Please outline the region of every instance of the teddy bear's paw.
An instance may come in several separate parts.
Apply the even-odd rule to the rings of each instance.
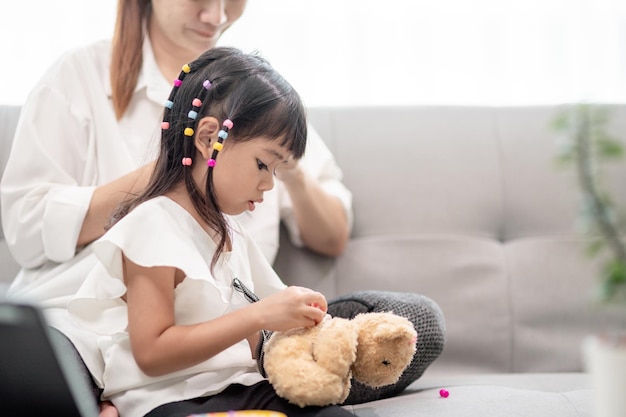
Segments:
[[[358,327],[352,321],[340,318],[332,318],[321,323],[319,332],[312,341],[312,356],[317,365],[341,378],[345,378],[356,358],[356,354],[358,341]]]
[[[350,390],[350,375],[343,380],[335,375],[320,373],[315,375],[309,375],[304,378],[293,380],[282,380],[280,384],[275,381],[273,385],[277,395],[300,407],[313,406],[324,406],[340,404],[347,398]]]

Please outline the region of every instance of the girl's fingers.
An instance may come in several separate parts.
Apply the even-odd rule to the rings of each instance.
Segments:
[[[323,294],[320,293],[316,291],[310,290],[311,291],[310,296],[307,300],[309,305],[313,307],[315,307],[319,309],[325,313],[327,310],[327,301]]]
[[[326,314],[323,310],[316,306],[312,306],[308,308],[307,309],[305,313],[305,317],[315,322],[311,325],[316,325],[320,323],[324,318]]]

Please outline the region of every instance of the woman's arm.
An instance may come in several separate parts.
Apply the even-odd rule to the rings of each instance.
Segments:
[[[326,300],[320,293],[300,287],[290,287],[280,292],[233,312],[212,320],[192,325],[176,325],[174,313],[174,293],[175,283],[182,278],[182,274],[173,267],[144,267],[124,258],[124,275],[127,289],[126,300],[128,307],[128,327],[132,351],[138,365],[143,372],[151,376],[158,376],[192,366],[207,360],[245,338],[254,343],[260,329],[277,330],[285,330],[289,328],[314,325],[323,319],[326,309]]]
[[[313,126],[309,125],[308,130],[306,151],[304,157],[298,161],[291,161],[279,167],[275,173],[289,195],[289,199],[281,199],[280,215],[296,244],[301,243],[322,255],[337,256],[343,252],[350,236],[352,224],[352,195],[342,182],[342,172],[331,152]]]
[[[130,194],[144,189],[154,164],[149,164],[128,174],[133,167],[127,162],[122,140],[105,97],[91,97],[99,91],[91,91],[82,84],[86,82],[79,74],[79,61],[84,63],[84,55],[71,55],[65,60],[61,60],[32,92],[22,108],[9,159],[3,175],[0,190],[3,226],[7,241],[15,258],[23,267],[36,268],[50,260],[61,263],[74,258],[77,249],[101,236],[109,216],[117,205]],[[126,175],[103,185],[102,177],[114,178],[116,172]],[[106,166],[99,166],[99,159],[110,153],[114,159],[105,161]]]
[[[310,177],[295,161],[290,161],[276,171],[277,178],[282,181],[290,196],[293,208],[293,214],[296,220],[302,241],[309,248],[319,253],[330,256],[338,256],[343,252],[349,238],[350,226],[345,207],[338,198],[327,193],[314,178]]]
[[[95,187],[94,145],[93,133],[85,116],[77,114],[67,99],[54,91],[44,89],[31,96],[37,97],[24,106],[8,163],[3,176],[0,190],[3,226],[6,238],[17,261],[24,267],[35,268],[49,260],[64,262],[74,257],[77,248],[92,242],[104,233],[104,227],[115,207],[132,193],[136,193],[144,188],[153,169],[153,162],[105,185]]]
[[[44,86],[35,90],[22,108],[9,159],[3,175],[1,187],[2,209],[2,218],[6,239],[16,260],[24,267],[37,267],[49,260],[62,262],[74,256],[80,226],[94,188],[86,181],[89,149],[92,145],[88,124],[68,99],[59,92]],[[76,106],[81,107],[77,99]]]
[[[77,245],[79,247],[90,243],[102,236],[105,232],[104,228],[116,207],[130,196],[141,192],[147,186],[150,176],[154,169],[154,161],[118,179],[94,189],[78,238]]]

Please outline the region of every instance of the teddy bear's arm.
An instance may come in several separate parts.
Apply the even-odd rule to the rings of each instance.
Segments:
[[[351,321],[340,318],[333,318],[320,323],[321,327],[317,336],[313,342],[313,359],[321,367],[341,377],[345,377],[350,371],[352,365],[356,359],[356,352],[358,341],[358,327]]]

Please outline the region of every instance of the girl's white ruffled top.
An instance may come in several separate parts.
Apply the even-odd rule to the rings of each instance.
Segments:
[[[85,362],[104,361],[104,397],[111,399],[123,416],[140,416],[163,404],[217,393],[232,383],[251,385],[263,379],[259,373],[247,341],[243,340],[203,363],[165,376],[149,377],[138,368],[131,352],[127,324],[127,305],[121,297],[127,292],[123,279],[122,253],[135,263],[146,267],[159,266],[172,266],[183,271],[186,277],[175,289],[175,315],[177,324],[184,325],[210,320],[245,306],[249,303],[240,291],[234,288],[232,279],[236,278],[261,298],[285,288],[285,284],[281,281],[254,242],[235,219],[227,217],[232,230],[232,252],[223,252],[212,274],[209,265],[217,247],[207,233],[188,212],[171,199],[161,196],[143,203],[123,218],[92,246],[100,262],[88,276],[76,295],[69,303],[70,314],[80,325],[97,334],[99,351],[88,352],[80,351],[82,356],[96,355]]]

